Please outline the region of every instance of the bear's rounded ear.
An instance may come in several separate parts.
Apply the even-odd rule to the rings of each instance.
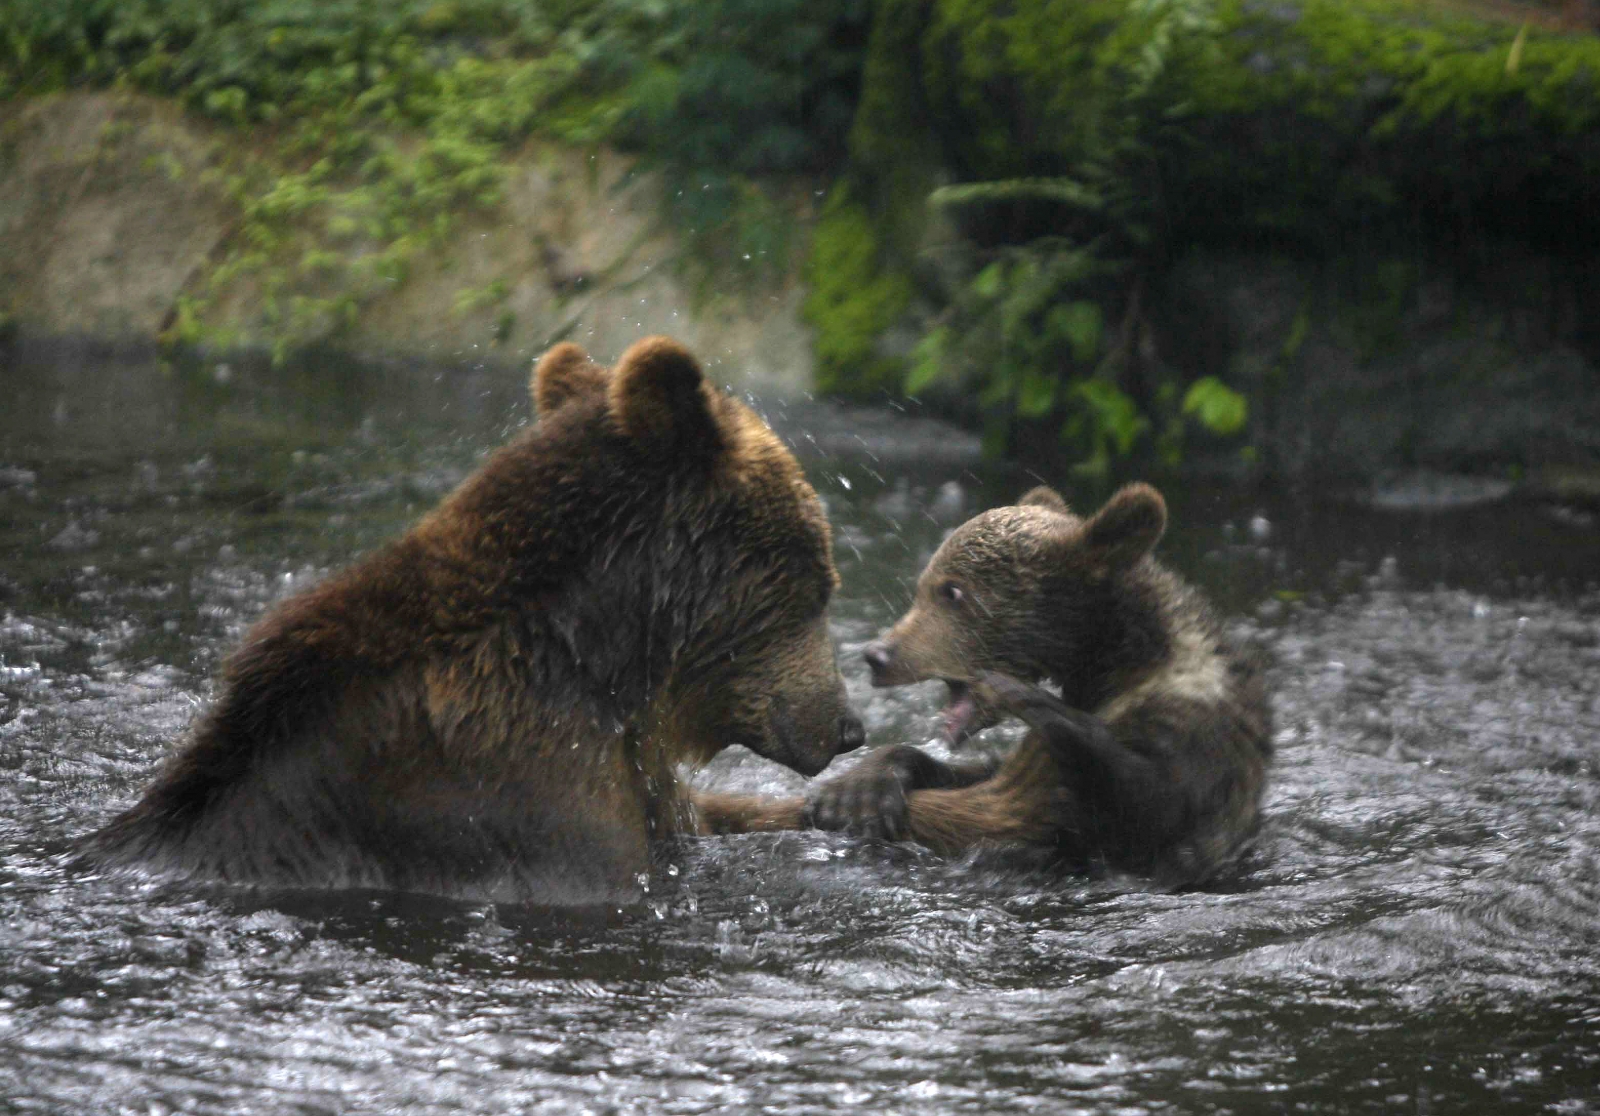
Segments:
[[[1123,486],[1084,526],[1083,543],[1107,569],[1120,569],[1129,567],[1151,552],[1165,531],[1166,507],[1160,492],[1146,484],[1139,483]]]
[[[592,391],[604,391],[608,377],[606,370],[594,362],[582,348],[570,342],[564,342],[549,349],[537,363],[530,378],[530,390],[536,409],[536,416],[543,416],[554,411],[573,398]]]
[[[1066,514],[1070,514],[1070,508],[1064,499],[1053,489],[1044,485],[1040,485],[1031,489],[1022,495],[1017,502],[1017,506],[1036,506]]]
[[[623,355],[614,369],[609,389],[610,408],[623,433],[636,440],[682,453],[709,456],[721,448],[722,436],[711,410],[710,389],[696,360],[681,344],[667,337],[649,337],[634,343]]]

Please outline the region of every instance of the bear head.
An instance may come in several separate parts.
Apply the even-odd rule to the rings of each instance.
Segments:
[[[827,605],[838,583],[829,525],[821,503],[792,454],[747,405],[710,385],[693,357],[677,342],[657,336],[635,343],[609,372],[572,343],[556,346],[537,363],[531,386],[541,426],[556,440],[569,439],[570,474],[558,479],[557,500],[570,509],[566,519],[597,541],[585,551],[566,546],[572,568],[591,571],[581,613],[558,617],[557,628],[576,650],[592,686],[617,700],[616,718],[643,720],[652,732],[674,742],[678,759],[701,760],[733,742],[809,776],[823,769],[837,752],[859,746],[864,738],[861,722],[849,709],[827,623]]]
[[[1163,612],[1167,575],[1148,557],[1165,529],[1166,513],[1163,497],[1147,484],[1122,487],[1094,516],[1077,517],[1058,494],[1045,486],[1029,491],[1016,505],[984,511],[955,530],[938,549],[919,578],[911,608],[882,639],[864,649],[874,686],[890,686],[938,678],[949,684],[951,701],[945,712],[945,735],[955,744],[997,719],[972,691],[971,682],[986,672],[1000,672],[1031,683],[1047,678],[1061,684],[1066,703],[1093,710],[1132,675],[1164,656],[1168,640]]]

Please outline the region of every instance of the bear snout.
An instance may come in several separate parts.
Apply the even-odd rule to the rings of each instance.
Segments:
[[[915,655],[909,660],[901,651],[897,642],[893,638],[871,642],[863,650],[863,656],[870,669],[872,686],[877,687],[887,687],[916,682],[932,676],[917,665]]]
[[[766,717],[766,741],[751,749],[808,777],[817,774],[828,766],[835,755],[858,748],[866,741],[863,722],[847,708],[840,714],[829,719],[830,711],[815,709],[815,718],[798,719],[795,708],[783,695],[773,695],[769,702]],[[839,705],[834,708],[844,708],[841,692]]]
[[[895,653],[893,648],[888,642],[879,640],[868,644],[863,651],[863,656],[871,671],[873,686],[880,687],[893,684],[892,676],[895,663]]]

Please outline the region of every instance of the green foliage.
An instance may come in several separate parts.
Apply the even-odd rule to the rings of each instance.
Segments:
[[[1038,239],[1021,246],[1008,246],[978,257],[968,281],[914,348],[901,387],[910,396],[943,389],[977,397],[990,450],[1003,451],[1014,427],[1056,424],[1060,438],[1084,472],[1103,473],[1113,461],[1136,451],[1157,428],[1150,407],[1122,388],[1115,377],[1126,355],[1107,339],[1106,306],[1125,312],[1128,302],[1121,281],[1126,266],[1108,261],[1094,248],[1063,239]],[[1242,430],[1249,409],[1246,399],[1211,376],[1192,383],[1153,447],[1171,461],[1180,450],[1185,416],[1221,437]]]
[[[580,5],[564,28],[532,0],[170,0],[0,0],[0,91],[39,92],[72,86],[113,84],[177,97],[194,111],[267,139],[245,163],[209,172],[240,207],[240,222],[228,253],[180,308],[170,339],[228,344],[231,337],[202,327],[212,305],[242,287],[258,302],[277,356],[352,323],[362,304],[402,283],[418,255],[440,244],[464,213],[489,211],[500,202],[501,158],[507,146],[535,134],[559,136],[587,118],[564,110],[576,99],[594,100],[619,83],[559,37],[563,30],[580,32],[596,5]]]
[[[502,277],[498,277],[481,287],[464,288],[456,293],[453,307],[456,313],[465,314],[501,304],[509,297],[510,291],[508,281]]]
[[[951,392],[978,400],[989,447],[1000,450],[1017,426],[1054,423],[1070,450],[1093,469],[1134,450],[1153,427],[1144,402],[1117,383],[1128,362],[1126,337],[1108,338],[1107,315],[1136,312],[1127,295],[1154,220],[1147,170],[1149,147],[1140,133],[1141,112],[1176,67],[1205,52],[1216,25],[1213,0],[1083,0],[1003,4],[989,0],[944,0],[927,6],[893,1],[880,7],[853,142],[869,205],[855,219],[857,226],[878,225],[869,267],[851,280],[856,287],[910,270],[891,250],[920,242],[924,213],[939,215],[969,246],[966,275],[947,276],[901,378],[906,393]],[[869,322],[813,315],[834,384],[862,374],[860,361],[878,361]],[[969,181],[925,188],[926,208],[899,195],[917,181],[904,167],[921,159],[968,172]],[[937,118],[937,158],[904,132]]]
[[[357,100],[360,110],[401,118],[411,113],[407,96],[468,51],[468,36],[497,35],[521,48],[545,52],[556,33],[538,4],[525,0],[397,0],[379,5],[366,0],[53,0],[48,4],[6,0],[0,9],[6,49],[0,56],[0,68],[10,89],[31,92],[122,80],[148,91],[172,94],[212,114],[235,120],[267,120],[306,115],[311,108],[340,109]]]
[[[1192,383],[1184,396],[1182,410],[1183,414],[1193,416],[1208,430],[1217,435],[1226,436],[1234,434],[1243,429],[1248,417],[1248,403],[1244,396],[1229,388],[1214,376],[1207,376]]]
[[[627,91],[616,136],[646,152],[665,173],[672,225],[690,236],[692,259],[709,266],[711,277],[778,274],[787,270],[794,207],[764,183],[773,175],[824,173],[844,160],[844,141],[858,96],[869,11],[868,0],[672,0],[658,5],[660,20],[640,47],[641,63]]]
[[[863,394],[894,385],[900,373],[900,363],[876,351],[880,336],[905,308],[911,298],[910,282],[901,274],[880,268],[880,246],[874,225],[864,208],[852,200],[848,187],[841,185],[830,195],[813,236],[804,274],[808,289],[803,313],[816,330],[817,385],[826,391]]]
[[[259,302],[280,352],[338,329],[371,300],[401,284],[420,255],[438,247],[465,214],[492,212],[499,203],[505,154],[532,136],[583,144],[610,140],[652,156],[670,183],[668,216],[712,265],[784,267],[795,206],[760,183],[764,174],[820,171],[839,162],[857,93],[868,17],[868,0],[85,0],[0,0],[0,98],[78,87],[118,86],[179,98],[190,110],[261,139],[256,158],[216,173],[243,213],[232,251],[192,296],[182,337],[203,336],[209,306],[242,289]]]
[[[1115,269],[1096,259],[1092,253],[1063,240],[1000,250],[976,272],[943,313],[938,326],[942,341],[921,352],[906,386],[908,391],[924,387],[938,377],[979,394],[991,406],[1018,407],[1031,418],[1047,413],[1055,401],[1054,382],[1063,370],[1090,371],[1101,347],[1102,313],[1097,303],[1086,297]],[[940,371],[934,374],[927,366],[936,356]]]
[[[1099,306],[1092,302],[1079,301],[1052,308],[1046,318],[1043,332],[1047,335],[1060,336],[1070,343],[1073,356],[1077,363],[1087,365],[1099,350],[1103,326],[1103,318]]]
[[[953,340],[952,330],[949,326],[939,325],[925,333],[913,350],[910,368],[905,377],[902,387],[907,396],[917,396],[940,380],[945,375],[947,356]]]
[[[642,144],[682,165],[746,176],[826,169],[839,163],[858,94],[869,10],[866,0],[684,0],[659,5],[662,19],[644,49],[650,62],[635,84],[635,95],[625,125],[636,127]]]
[[[1509,235],[1571,258],[1593,258],[1600,239],[1600,40],[1472,19],[1425,0],[1307,0],[1285,5],[1223,0],[883,0],[878,9],[851,146],[856,198],[878,230],[877,273],[935,275],[894,328],[919,327],[902,384],[910,392],[950,389],[981,401],[988,443],[1002,446],[1007,433],[1059,419],[1069,445],[1089,463],[1145,446],[1175,462],[1188,426],[1225,438],[1244,430],[1251,402],[1220,381],[1174,382],[1164,366],[1141,361],[1142,292],[1158,289],[1166,262],[1189,244],[1250,242],[1336,258],[1353,232],[1415,252],[1453,252],[1486,236]],[[1412,273],[1382,262],[1361,277],[1344,314],[1369,355],[1388,343],[1411,287]],[[1045,264],[1077,252],[1107,269],[1096,277],[1055,284]],[[1104,312],[1097,332],[1076,309],[1090,304]],[[874,351],[858,337],[852,351]]]
[[[1150,421],[1142,412],[1137,403],[1115,385],[1104,379],[1091,378],[1078,381],[1073,385],[1072,396],[1080,405],[1066,421],[1062,436],[1083,449],[1076,469],[1081,472],[1100,476],[1108,471],[1113,457],[1124,457],[1131,453],[1136,443],[1151,427]]]
[[[1069,178],[1025,178],[1008,180],[979,182],[938,188],[929,194],[928,203],[936,208],[957,209],[989,205],[1055,203],[1091,212],[1099,212],[1105,208],[1104,199],[1082,183]]]
[[[1103,311],[1091,296],[1115,270],[1066,240],[1003,249],[979,259],[980,266],[915,348],[902,387],[911,396],[941,385],[978,396],[995,449],[1001,447],[1004,433],[1014,420],[1042,420],[1064,408],[1071,416],[1064,435],[1087,454],[1104,443],[1122,417],[1098,406],[1106,400],[1092,375],[1103,345]]]
[[[966,285],[957,288],[916,350],[904,387],[910,393],[941,383],[976,394],[984,410],[988,444],[1002,448],[1007,430],[1054,420],[1066,445],[1086,470],[1103,471],[1115,457],[1129,455],[1155,428],[1148,401],[1118,383],[1130,360],[1127,332],[1139,309],[1130,296],[1154,219],[1148,176],[1149,146],[1140,132],[1143,109],[1177,66],[1206,53],[1216,22],[1212,0],[1123,0],[1005,5],[970,0],[937,4],[922,38],[929,100],[973,124],[951,132],[950,162],[980,169],[983,178],[932,190],[928,205],[949,219],[956,232],[981,247]],[[1108,309],[1126,322],[1113,343],[1106,335]],[[1220,396],[1202,389],[1197,397],[1211,405],[1200,420],[1215,417]],[[1066,159],[1039,150],[1055,146],[1072,154]]]

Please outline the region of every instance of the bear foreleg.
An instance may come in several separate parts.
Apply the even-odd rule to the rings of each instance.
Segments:
[[[974,682],[974,694],[984,705],[1020,717],[1032,730],[989,778],[952,788],[908,789],[906,794],[903,835],[944,853],[957,853],[976,847],[1007,845],[1054,845],[1076,856],[1092,858],[1101,852],[1111,831],[1123,831],[1112,840],[1119,845],[1158,841],[1183,812],[1183,804],[1160,765],[1118,740],[1104,719],[1069,707],[1045,689],[991,672]],[[892,792],[880,791],[880,802],[893,801]]]
[[[916,748],[902,745],[880,749],[847,774],[818,785],[806,798],[776,798],[705,791],[689,792],[694,814],[693,833],[703,836],[816,828],[898,840],[908,836],[907,793],[918,788],[959,788],[979,783],[993,774],[996,766],[988,762],[972,765],[944,764]]]
[[[791,830],[809,827],[805,817],[806,800],[802,798],[766,798],[758,796],[699,791],[692,791],[690,797],[695,816],[694,834],[703,836]]]
[[[1103,787],[1081,787],[1086,792],[1099,788],[1114,793],[1136,793],[1159,781],[1156,765],[1118,740],[1104,719],[1071,707],[1044,689],[996,672],[986,672],[973,685],[974,692],[983,703],[1014,715],[1036,731],[1061,766],[1063,775],[1077,783],[1079,777]]]
[[[857,835],[898,841],[912,835],[907,796],[914,791],[929,789],[954,789],[976,785],[994,774],[995,764],[989,763],[946,764],[910,745],[896,745],[878,749],[848,773],[815,786],[807,798],[806,821],[815,828],[849,832]]]

